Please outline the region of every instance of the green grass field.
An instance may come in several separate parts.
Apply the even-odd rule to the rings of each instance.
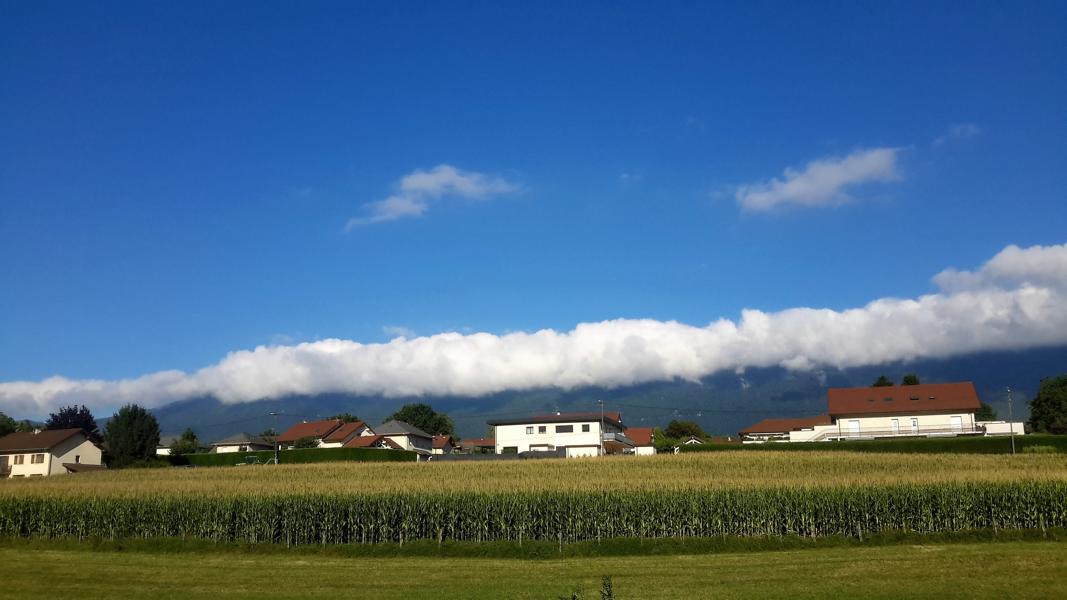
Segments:
[[[1067,578],[1067,547],[1063,542],[1045,541],[816,548],[801,550],[548,559],[513,559],[424,557],[388,558],[331,556],[302,552],[259,553],[223,549],[169,552],[103,549],[72,543],[31,543],[7,540],[0,543],[0,598],[163,599],[233,598],[329,598],[356,596],[383,599],[438,598],[486,598],[553,599],[569,595],[581,585],[585,598],[599,598],[601,576],[611,576],[617,600],[701,598],[815,598],[838,597],[895,598],[1056,598]]]

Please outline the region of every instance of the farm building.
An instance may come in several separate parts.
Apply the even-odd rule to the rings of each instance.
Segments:
[[[805,442],[850,439],[868,439],[916,436],[924,437],[974,435],[990,435],[1000,433],[999,428],[975,421],[975,413],[980,407],[980,401],[972,382],[876,387],[844,388],[830,388],[827,395],[828,414],[794,419],[767,419],[739,431],[744,443],[757,443],[771,441]],[[1011,433],[1011,424],[1007,424],[1005,433]]]
[[[54,475],[102,468],[102,449],[90,440],[82,429],[67,429],[12,433],[0,439],[0,477],[30,477]]]
[[[600,454],[635,454],[637,446],[636,442],[625,434],[626,428],[622,423],[620,412],[595,413],[558,413],[515,419],[493,420],[487,423],[495,429],[495,454],[523,453],[529,451],[563,451],[566,457],[596,456]]]

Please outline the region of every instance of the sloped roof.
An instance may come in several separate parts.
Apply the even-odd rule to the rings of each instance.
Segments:
[[[405,422],[395,420],[391,420],[375,428],[375,433],[385,435],[412,435],[424,437],[432,440],[432,436],[424,431],[412,425]]]
[[[487,422],[490,426],[552,423],[583,422],[596,422],[601,420],[602,416],[606,423],[610,423],[620,428],[624,428],[620,412],[606,412],[602,414],[598,412],[576,412],[574,413],[556,413],[545,415],[537,415],[529,417],[492,420]]]
[[[397,449],[404,449],[399,444],[380,434],[369,436],[358,436],[353,438],[342,447],[347,448],[360,448],[373,447],[380,443],[386,443],[390,448]]]
[[[84,432],[79,427],[69,429],[43,430],[38,433],[28,432],[16,432],[0,438],[0,452],[37,451],[44,451],[49,450],[77,435],[85,436]]]
[[[180,440],[180,436],[174,435],[169,436],[162,436],[156,448],[167,448],[171,446]]]
[[[634,442],[634,446],[649,446],[653,445],[653,433],[654,429],[650,427],[632,427],[625,430],[625,435]]]
[[[444,435],[434,435],[432,441],[432,447],[435,449],[444,449],[446,445],[450,444],[454,446],[455,444],[452,436]]]
[[[829,425],[832,421],[829,415],[817,415],[819,416],[796,418],[777,418],[765,419],[751,426],[740,430],[739,434],[768,433],[786,433],[792,431],[811,428],[817,425]]]
[[[330,419],[317,421],[299,423],[294,425],[278,436],[277,440],[283,443],[294,442],[302,438],[308,437],[321,438],[327,435],[342,425],[341,420]]]
[[[495,438],[469,438],[462,441],[460,445],[465,448],[480,447],[495,447]]]
[[[355,435],[363,428],[368,426],[362,421],[354,421],[356,422],[345,423],[324,437],[322,441],[329,442],[341,442],[353,435]]]
[[[848,388],[831,388],[828,392],[828,407],[830,416],[848,415],[905,414],[951,412],[972,412],[980,409],[980,402],[972,381],[958,383],[926,384],[903,386]]]
[[[262,438],[262,437],[253,435],[246,432],[240,432],[209,444],[212,446],[229,445],[240,445],[255,444],[267,446],[273,446],[273,443]]]

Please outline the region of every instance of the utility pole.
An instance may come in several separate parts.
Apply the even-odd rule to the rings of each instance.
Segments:
[[[601,417],[600,416],[599,447],[599,454],[602,456],[604,453],[603,439],[604,437],[604,404],[602,399],[598,399],[597,401],[600,407]]]
[[[275,465],[279,465],[279,440],[278,442],[279,433],[277,427],[277,417],[279,413],[274,411],[272,411],[268,414],[274,418],[274,438],[275,454],[274,459]]]
[[[1012,406],[1012,391],[1010,387],[1007,387],[1008,400],[1009,420],[1010,434],[1011,440],[1012,454],[1015,455],[1016,451],[1014,440],[1014,424]]]

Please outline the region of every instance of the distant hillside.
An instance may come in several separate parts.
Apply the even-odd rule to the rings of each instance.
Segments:
[[[335,394],[296,397],[240,404],[223,404],[210,397],[177,402],[154,410],[164,434],[177,433],[190,426],[205,440],[218,439],[239,431],[257,433],[276,424],[269,412],[286,413],[276,418],[279,430],[302,419],[313,419],[349,411],[375,425],[405,402],[427,402],[452,416],[462,437],[480,437],[486,434],[485,420],[496,417],[562,411],[598,411],[597,399],[604,400],[606,410],[623,412],[624,423],[633,426],[662,426],[675,417],[697,421],[710,433],[733,436],[741,428],[768,416],[797,416],[824,413],[826,388],[868,385],[883,373],[898,383],[904,373],[916,372],[924,383],[973,380],[983,401],[992,405],[1003,417],[1007,417],[1005,386],[1013,387],[1016,419],[1028,418],[1027,401],[1035,394],[1041,378],[1067,372],[1067,347],[1016,352],[985,353],[939,360],[927,360],[843,370],[829,369],[807,373],[791,373],[781,368],[751,369],[740,375],[722,372],[695,383],[678,381],[653,383],[614,389],[586,388],[567,391],[548,389],[502,393],[476,398],[454,397],[383,398]]]

